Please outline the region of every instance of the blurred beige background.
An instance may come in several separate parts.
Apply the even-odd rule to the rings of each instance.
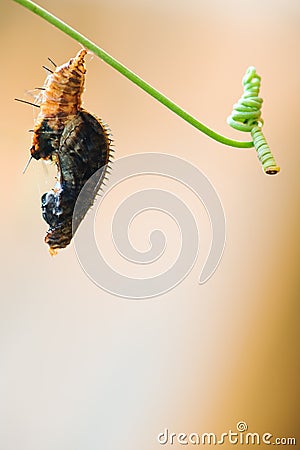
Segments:
[[[235,429],[238,421],[245,420],[251,432],[270,432],[276,437],[298,437],[299,397],[299,78],[300,3],[296,0],[235,1],[167,0],[158,2],[145,0],[42,1],[42,5],[79,30],[201,120],[220,132],[237,139],[249,139],[226,126],[226,118],[242,91],[241,80],[247,66],[255,65],[262,79],[264,131],[282,169],[278,177],[267,177],[261,171],[254,150],[236,150],[213,142],[156,102],[96,57],[88,59],[84,107],[102,117],[110,124],[116,144],[116,157],[142,152],[156,151],[184,157],[204,172],[214,185],[221,199],[227,219],[227,243],[220,267],[204,286],[196,284],[210,243],[208,219],[192,195],[179,189],[198,219],[202,242],[198,261],[188,277],[172,291],[154,299],[139,301],[121,299],[102,291],[87,278],[77,260],[73,245],[51,259],[43,240],[47,227],[41,217],[40,196],[48,187],[40,164],[33,162],[23,177],[22,170],[28,157],[34,116],[32,108],[12,101],[14,97],[25,98],[25,92],[43,83],[46,74],[41,68],[49,56],[61,65],[79,50],[77,43],[12,1],[1,0],[1,143],[1,244],[0,435],[0,450],[33,450],[158,449],[157,436],[165,427],[174,432],[224,432]],[[142,219],[136,226],[136,246],[146,247]],[[115,193],[121,199],[131,191],[128,186]],[[154,188],[163,186],[153,177]],[[131,188],[142,187],[142,179]]]

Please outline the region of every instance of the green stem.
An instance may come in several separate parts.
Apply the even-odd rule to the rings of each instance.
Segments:
[[[253,142],[245,142],[233,140],[219,134],[200,122],[194,117],[180,107],[133,72],[91,41],[71,27],[41,7],[30,0],[13,0],[20,4],[47,21],[77,41],[127,78],[153,97],[183,119],[202,132],[219,142],[237,148],[248,148],[253,147]]]

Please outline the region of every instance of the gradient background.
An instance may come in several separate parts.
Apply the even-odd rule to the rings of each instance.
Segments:
[[[158,449],[157,435],[166,427],[175,432],[225,432],[236,427],[237,420],[245,420],[252,432],[269,432],[276,436],[297,436],[299,423],[299,159],[300,2],[296,0],[254,0],[250,3],[238,1],[164,0],[43,1],[42,5],[79,30],[201,120],[220,132],[237,139],[249,138],[229,128],[225,119],[242,92],[241,79],[248,65],[255,65],[262,78],[264,132],[282,170],[276,178],[263,175],[253,150],[235,150],[212,141],[167,110],[97,58],[87,57],[87,75],[84,102],[87,109],[96,113],[110,124],[116,144],[116,157],[142,152],[157,151],[183,157],[201,169],[214,185],[222,201],[227,220],[227,243],[221,264],[214,276],[202,287],[197,282],[210,242],[209,224],[202,207],[193,196],[172,184],[189,204],[198,220],[202,240],[198,262],[183,283],[163,296],[143,301],[125,300],[103,292],[86,277],[77,260],[73,245],[51,259],[43,239],[47,227],[40,215],[40,195],[46,190],[44,178],[53,186],[53,176],[45,177],[41,164],[33,162],[24,177],[21,172],[28,157],[32,137],[27,132],[33,125],[33,108],[12,101],[14,97],[26,98],[25,91],[43,84],[45,75],[41,68],[49,56],[61,65],[78,51],[79,44],[12,1],[1,0],[1,156],[1,269],[0,450],[33,450]],[[148,248],[144,228],[151,222],[148,215],[135,225],[134,241],[139,249]],[[121,201],[130,189],[143,188],[144,180],[138,179],[114,194]],[[154,178],[145,184],[160,187],[165,183]]]

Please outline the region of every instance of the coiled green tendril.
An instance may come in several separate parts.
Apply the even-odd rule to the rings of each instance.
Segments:
[[[274,158],[262,132],[263,120],[261,117],[261,108],[263,100],[259,95],[259,93],[261,78],[256,72],[255,68],[251,66],[247,70],[242,82],[244,87],[244,93],[237,103],[233,107],[232,114],[228,117],[227,121],[230,126],[240,131],[251,132],[253,142],[257,152],[258,157],[266,174],[271,175],[277,174],[280,170]]]

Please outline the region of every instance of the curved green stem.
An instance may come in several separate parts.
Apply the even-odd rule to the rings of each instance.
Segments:
[[[249,148],[253,147],[253,142],[245,142],[233,140],[219,134],[200,122],[194,117],[180,107],[133,72],[91,41],[71,27],[41,7],[30,0],[13,0],[20,4],[44,19],[77,41],[127,78],[168,108],[196,128],[215,140],[223,144],[238,148]]]

